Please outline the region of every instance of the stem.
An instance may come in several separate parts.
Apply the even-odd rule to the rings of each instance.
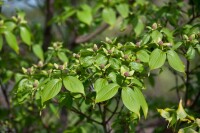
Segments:
[[[107,129],[106,115],[106,111],[105,106],[103,106],[103,110],[102,112],[101,106],[102,105],[98,104],[99,108],[102,118],[101,126],[102,124],[104,131],[104,133],[109,133]]]
[[[174,71],[175,79],[176,88],[176,92],[178,100],[180,100],[180,97],[178,85],[178,76],[176,71]]]
[[[189,70],[190,64],[189,60],[187,60],[186,65],[186,73],[185,71],[186,75],[186,83],[185,84],[186,88],[185,97],[185,106],[187,106],[188,95],[189,87],[189,77],[190,73]]]
[[[93,119],[90,117],[86,115],[82,112],[73,107],[70,109],[70,110],[76,113],[85,117],[89,120],[96,123],[101,125],[102,123]]]
[[[113,117],[116,113],[119,106],[120,99],[119,101],[119,99],[115,99],[117,100],[116,106],[113,112],[112,111],[112,115],[107,119],[106,123],[108,123]]]
[[[10,108],[10,104],[9,100],[6,89],[3,84],[1,78],[0,80],[0,86],[3,94],[8,108]]]

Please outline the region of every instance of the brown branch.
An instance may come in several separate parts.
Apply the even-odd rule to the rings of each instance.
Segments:
[[[3,84],[2,80],[0,78],[0,87],[4,96],[6,103],[8,108],[10,108],[10,104],[9,100],[6,89]]]
[[[86,115],[80,111],[74,108],[71,108],[70,110],[78,114],[83,116],[89,120],[96,123],[101,125],[102,123],[93,119],[90,117]]]
[[[104,23],[94,31],[90,33],[87,35],[83,35],[79,36],[75,39],[75,43],[78,44],[79,43],[83,43],[88,41],[92,39],[97,36],[97,35],[101,33],[106,29],[110,26],[109,25],[105,23]]]
[[[52,27],[53,26],[49,25],[49,21],[53,18],[53,12],[54,14],[53,7],[54,0],[46,0],[45,16],[46,17],[45,22],[44,36],[43,49],[46,50],[47,50],[48,46],[49,47],[51,40],[52,36],[51,33]]]
[[[186,66],[186,73],[185,71],[186,75],[186,80],[185,87],[186,85],[185,99],[185,106],[187,107],[188,96],[189,88],[189,82],[190,78],[189,80],[190,73],[189,68],[190,70],[190,63],[187,59]]]

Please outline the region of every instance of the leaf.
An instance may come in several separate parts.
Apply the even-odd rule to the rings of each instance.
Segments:
[[[120,15],[124,18],[128,17],[129,13],[129,8],[128,4],[123,3],[125,4],[120,4],[116,6],[116,8]]]
[[[161,41],[163,36],[162,33],[158,32],[160,31],[154,30],[151,34],[151,35],[153,42],[158,43]]]
[[[11,21],[8,21],[3,24],[5,25],[7,30],[11,31],[17,27],[15,26],[17,26],[15,22]]]
[[[17,40],[14,34],[9,31],[4,32],[5,34],[5,38],[9,46],[17,53],[19,53],[19,47],[17,41]]]
[[[78,78],[72,76],[68,76],[64,78],[63,81],[64,85],[66,89],[73,93],[80,93],[84,95],[85,95],[84,88],[83,84],[82,83]]]
[[[52,79],[54,80],[50,80],[44,87],[44,88],[41,92],[42,103],[43,103],[48,100],[54,97],[60,92],[62,85],[62,81],[59,79]]]
[[[171,31],[167,28],[164,28],[160,31],[163,32],[166,36],[168,41],[173,44],[174,43],[173,40],[173,32]]]
[[[106,56],[101,54],[99,54],[96,56],[95,63],[100,66],[102,64],[106,65],[104,64],[106,64],[108,60]]]
[[[141,50],[137,52],[136,55],[139,60],[143,62],[149,62],[149,55],[145,50]]]
[[[91,7],[85,4],[81,6],[81,9],[83,10],[78,10],[77,12],[77,16],[80,21],[88,25],[91,25],[92,19],[92,11]]]
[[[196,45],[196,48],[199,54],[200,54],[200,45],[198,45],[200,44]]]
[[[60,51],[60,52],[57,53],[59,59],[64,63],[68,63],[68,59],[69,60],[65,54],[65,53]]]
[[[104,8],[102,12],[102,17],[105,22],[112,26],[115,24],[116,20],[116,15],[115,11],[111,8]]]
[[[186,57],[189,61],[190,60],[194,59],[195,55],[195,50],[191,45],[187,51],[186,56]]]
[[[123,103],[123,104],[130,110],[135,113],[139,116],[140,116],[139,109],[140,111],[140,105],[137,99],[136,93],[129,87],[124,87],[123,86],[121,95]]]
[[[100,90],[96,92],[96,96],[95,103],[103,102],[104,101],[108,100],[114,96],[118,91],[119,85],[115,83],[110,83],[112,84],[109,84],[105,86]]]
[[[40,60],[44,61],[44,56],[42,48],[40,45],[33,45],[32,48],[34,53]]]
[[[31,44],[31,34],[28,29],[24,26],[21,26],[20,29],[20,35],[24,43],[25,42],[29,47]]]
[[[105,79],[99,78],[99,80],[98,78],[94,84],[94,88],[96,92],[98,92],[102,89],[107,85],[108,85],[108,81]]]
[[[164,52],[161,50],[157,48],[158,49],[156,49],[152,52],[150,56],[149,65],[151,70],[156,69],[162,67],[165,62],[166,58],[166,56],[165,52]]]
[[[139,103],[143,111],[143,113],[146,119],[148,111],[148,106],[145,99],[143,94],[142,93],[138,88],[134,87],[134,90],[136,94],[137,101],[139,101]]]
[[[136,16],[133,20],[133,27],[135,34],[136,32],[136,37],[140,35],[144,29],[144,24],[142,20],[140,20],[142,19]]]
[[[140,72],[142,72],[144,69],[143,65],[140,63],[135,62],[131,62],[129,65],[133,71],[134,70]]]
[[[118,59],[114,58],[110,58],[109,60],[109,64],[111,64],[111,66],[110,67],[114,69],[120,69],[121,63],[122,62]]]
[[[86,56],[88,57],[81,58],[81,62],[84,67],[87,67],[93,64],[94,60],[95,59],[91,56]]]
[[[185,71],[185,67],[183,63],[176,52],[172,50],[168,50],[170,51],[167,51],[167,58],[170,66],[176,70],[176,71],[183,72]]]
[[[183,119],[187,117],[187,114],[183,108],[182,104],[182,100],[180,100],[178,108],[177,112],[176,110],[177,115],[177,119]]]
[[[3,38],[1,34],[0,36],[0,52],[2,50],[3,44]]]

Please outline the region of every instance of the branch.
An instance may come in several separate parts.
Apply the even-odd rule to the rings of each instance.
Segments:
[[[117,99],[116,107],[115,107],[114,111],[113,111],[111,116],[107,119],[106,123],[108,123],[113,117],[116,113],[119,106],[119,104],[120,100]]]
[[[185,87],[186,85],[185,99],[185,106],[187,106],[188,95],[189,87],[189,82],[190,78],[189,80],[190,70],[189,72],[190,67],[190,63],[187,59],[186,66],[186,73],[185,71],[186,75],[186,80]]]
[[[75,39],[75,43],[78,44],[78,43],[82,43],[86,42],[90,40],[96,36],[101,33],[106,29],[110,26],[109,25],[105,23],[104,23],[94,31],[87,35],[83,35],[79,36]]]
[[[71,108],[70,110],[74,112],[87,118],[87,119],[92,121],[96,123],[101,125],[102,123],[93,119],[90,117],[86,115],[80,111],[75,108]]]
[[[7,94],[6,89],[3,84],[1,78],[0,81],[0,87],[4,96],[5,100],[7,104],[7,107],[10,108],[10,104],[9,99]]]

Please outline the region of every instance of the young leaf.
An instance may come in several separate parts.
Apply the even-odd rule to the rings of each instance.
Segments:
[[[129,87],[124,87],[123,86],[121,95],[123,103],[129,110],[130,110],[135,113],[139,116],[140,116],[139,109],[140,111],[140,105],[139,100],[138,100],[135,92]]]
[[[128,4],[123,3],[125,4],[120,4],[116,6],[116,8],[120,15],[124,18],[128,17],[129,12],[129,8]]]
[[[151,54],[150,56],[149,65],[151,70],[159,68],[162,66],[164,65],[162,64],[164,64],[166,59],[166,55],[164,51],[163,53],[163,51],[159,49],[155,49]]]
[[[135,87],[134,90],[136,94],[137,100],[138,100],[141,107],[143,111],[145,118],[147,117],[148,110],[148,106],[145,99],[143,94],[142,93],[139,89]]]
[[[112,84],[109,84],[105,86],[100,90],[96,92],[96,98],[95,103],[103,102],[104,101],[108,100],[114,96],[117,92],[119,87],[119,85],[115,83],[110,83]]]
[[[1,34],[0,36],[0,52],[2,50],[3,44],[3,38]]]
[[[184,72],[184,70],[185,68],[183,63],[180,59],[178,55],[175,51],[171,50],[167,51],[167,58],[170,66],[176,70],[180,72]]]
[[[19,53],[19,47],[17,41],[17,40],[14,34],[9,31],[4,32],[5,34],[5,38],[9,46],[17,53]]]
[[[88,25],[90,25],[92,21],[92,11],[91,7],[85,4],[86,5],[82,5],[81,8],[82,10],[77,11],[77,16],[80,21],[87,24]]]
[[[160,31],[154,30],[151,34],[152,40],[156,43],[157,43],[161,41],[163,36],[162,33],[158,32]]]
[[[60,92],[62,85],[62,81],[59,79],[52,79],[54,80],[50,80],[44,87],[44,88],[41,92],[42,103],[43,103],[48,100],[54,97]]]
[[[94,84],[94,88],[96,92],[98,92],[102,89],[107,85],[108,85],[108,81],[105,79],[99,78],[99,80],[98,78]]]
[[[187,114],[183,108],[182,104],[182,100],[180,100],[178,108],[177,112],[176,110],[177,115],[177,119],[181,119],[181,120],[185,118],[186,118]]]
[[[104,8],[102,12],[102,17],[104,21],[112,26],[115,24],[116,20],[116,15],[115,11],[111,8]]]
[[[136,16],[133,20],[133,27],[135,34],[136,32],[136,37],[140,35],[144,29],[144,24],[141,18],[140,18]]]
[[[29,47],[31,44],[31,34],[28,29],[24,26],[21,26],[20,29],[20,35],[24,43],[25,42]]]
[[[59,59],[64,63],[68,63],[68,59],[69,60],[65,54],[65,53],[60,51],[60,52],[57,53]]]
[[[191,45],[187,51],[186,56],[186,57],[189,61],[190,60],[194,59],[195,55],[195,50]]]
[[[84,95],[85,95],[84,88],[83,84],[82,83],[78,78],[72,76],[68,76],[64,78],[63,81],[64,85],[66,89],[73,93],[80,93]]]
[[[34,53],[40,60],[44,61],[44,56],[42,48],[40,45],[33,45],[32,48]]]
[[[139,60],[143,62],[149,62],[149,55],[145,50],[141,50],[137,52],[136,55]]]

